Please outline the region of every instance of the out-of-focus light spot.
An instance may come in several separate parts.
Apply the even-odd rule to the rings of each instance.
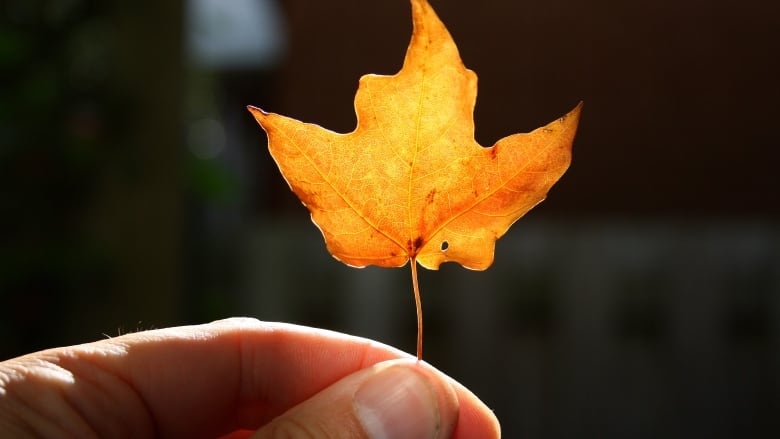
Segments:
[[[206,67],[218,69],[231,68],[266,68],[274,65],[284,50],[285,38],[282,14],[275,0],[189,0],[187,4],[187,40],[189,52],[193,62]]]
[[[199,119],[189,126],[187,137],[187,144],[190,151],[193,155],[200,159],[206,160],[215,158],[224,150],[226,143],[226,136],[223,124],[216,119]]]

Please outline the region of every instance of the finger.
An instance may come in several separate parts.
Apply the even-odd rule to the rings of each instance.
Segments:
[[[128,383],[146,411],[157,435],[164,437],[212,437],[237,429],[256,429],[292,407],[347,375],[377,362],[404,356],[402,352],[367,340],[332,332],[280,323],[265,323],[252,319],[232,319],[211,324],[140,332],[71,348],[69,354],[60,359],[60,364],[78,374],[94,375],[94,365],[118,377],[119,381]],[[101,418],[99,411],[94,417]]]
[[[395,358],[411,358],[404,353],[372,341],[331,332],[284,324],[264,323],[249,319],[237,319],[206,325],[165,329],[132,334],[90,344],[43,352],[33,356],[56,364],[77,377],[67,389],[73,394],[86,393],[88,398],[69,397],[70,401],[79,401],[79,412],[96,424],[102,419],[113,419],[112,426],[149,426],[158,436],[212,437],[242,428],[255,429],[348,375],[382,361]],[[464,387],[454,384],[461,404],[461,417],[456,431],[482,431],[487,426],[497,430],[497,422],[487,408]],[[131,406],[122,413],[119,403]]]
[[[381,363],[348,376],[286,412],[259,430],[252,439],[269,439],[281,437],[305,437],[313,439],[338,437],[360,439],[448,438],[452,436],[458,414],[458,402],[455,392],[443,376],[432,372],[413,360],[406,359]]]

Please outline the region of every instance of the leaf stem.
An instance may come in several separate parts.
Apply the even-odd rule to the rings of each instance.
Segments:
[[[412,257],[410,261],[412,274],[413,288],[415,300],[417,319],[417,348],[416,352],[418,361],[422,361],[423,324],[421,300],[418,282],[417,267],[416,257]]]

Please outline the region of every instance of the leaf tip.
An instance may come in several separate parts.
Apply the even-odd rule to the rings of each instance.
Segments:
[[[270,114],[260,108],[251,105],[247,105],[247,109],[255,118],[259,120],[264,118]]]
[[[579,121],[580,114],[582,110],[583,104],[584,106],[584,101],[579,101],[575,108],[561,118],[563,120],[569,118],[576,118],[575,123]]]
[[[564,127],[573,128],[574,133],[577,130],[583,105],[583,101],[580,101],[574,108],[567,113],[556,120],[543,127],[539,128],[542,132],[550,134],[556,132],[557,130],[556,126],[562,125]],[[570,140],[570,142],[573,141],[573,134]],[[571,145],[569,145],[570,149]]]
[[[411,0],[411,3],[413,7],[425,6],[429,6],[427,0]]]

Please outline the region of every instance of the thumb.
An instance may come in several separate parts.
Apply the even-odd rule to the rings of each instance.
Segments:
[[[281,415],[257,431],[252,437],[256,439],[284,437],[378,439],[420,439],[449,438],[452,434],[458,418],[458,402],[456,394],[445,378],[419,363],[408,360],[392,360],[364,369],[344,378]]]

